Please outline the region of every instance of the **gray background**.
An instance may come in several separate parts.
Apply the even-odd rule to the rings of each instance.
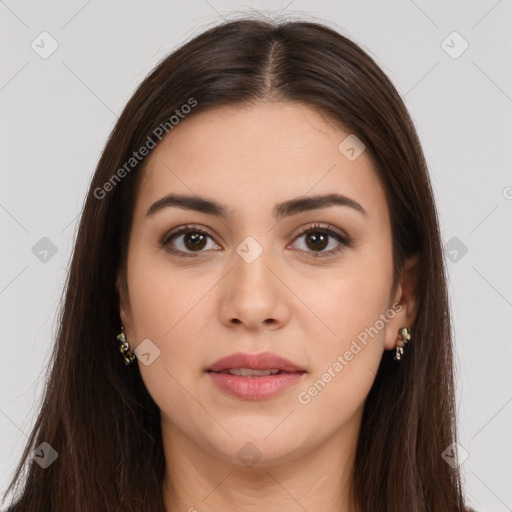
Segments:
[[[512,121],[512,1],[341,1],[266,1],[194,0],[187,2],[145,1],[26,1],[0,0],[1,67],[0,74],[1,164],[0,211],[1,242],[0,305],[1,378],[0,405],[0,492],[4,490],[30,431],[56,329],[56,316],[79,214],[98,157],[118,115],[137,85],[160,59],[180,43],[222,20],[253,10],[325,22],[357,42],[373,56],[401,92],[417,126],[430,169],[437,201],[448,268],[457,357],[460,446],[469,454],[462,464],[467,499],[479,512],[512,510],[512,383],[511,379],[512,247]],[[39,55],[50,50],[53,38],[59,46],[47,59]],[[83,348],[84,364],[87,364],[87,347]],[[469,46],[460,56],[466,40]]]

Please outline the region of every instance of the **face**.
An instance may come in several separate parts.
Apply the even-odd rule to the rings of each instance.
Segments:
[[[296,103],[263,103],[249,107],[221,107],[194,115],[179,123],[149,156],[137,196],[127,258],[127,294],[120,289],[121,316],[131,351],[137,349],[138,364],[146,387],[161,410],[163,431],[169,439],[178,439],[213,456],[242,465],[244,451],[260,454],[259,466],[288,461],[307,454],[334,437],[357,432],[363,407],[384,351],[394,349],[400,327],[411,325],[413,312],[402,283],[392,291],[392,243],[389,212],[384,192],[366,151],[351,160],[338,147],[350,134],[308,106]],[[300,371],[280,373],[274,376],[237,376],[206,371],[219,360],[234,353],[257,354],[272,353],[293,363]],[[161,202],[169,193],[207,202]],[[322,200],[321,196],[345,196],[336,201]],[[278,363],[268,359],[265,368],[277,369]],[[251,359],[237,366],[248,367]]]

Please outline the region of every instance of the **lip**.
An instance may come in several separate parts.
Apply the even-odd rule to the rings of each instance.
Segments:
[[[245,377],[222,373],[209,372],[208,375],[221,391],[230,396],[245,400],[262,400],[271,398],[283,392],[287,389],[297,384],[303,377],[306,373],[305,372],[299,373],[299,372],[276,374],[263,377]]]
[[[258,370],[274,369],[278,369],[284,372],[305,372],[305,370],[286,359],[276,354],[268,352],[258,353],[259,354],[241,353],[235,353],[219,360],[206,369],[207,371],[216,372],[220,372],[231,369],[240,368],[246,368]]]
[[[208,375],[220,390],[230,396],[246,400],[262,400],[274,397],[295,385],[303,378],[307,371],[284,358],[273,353],[265,352],[258,354],[236,353],[217,361],[206,370]],[[258,370],[279,369],[282,373],[265,376],[239,376],[220,372],[236,368],[245,368]]]

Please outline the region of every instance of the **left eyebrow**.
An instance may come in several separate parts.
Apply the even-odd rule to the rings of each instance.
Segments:
[[[368,214],[360,204],[354,200],[344,195],[332,193],[332,194],[312,196],[308,197],[300,197],[277,204],[273,209],[273,214],[276,219],[281,219],[285,217],[295,215],[303,212],[316,210],[334,206],[343,206],[351,208],[361,213],[364,217],[368,217]],[[147,211],[146,216],[151,216],[164,209],[170,207],[175,207],[199,212],[224,218],[228,218],[228,210],[227,206],[213,200],[198,196],[194,196],[174,194],[168,194],[153,204]]]
[[[308,197],[301,197],[284,202],[276,205],[273,211],[275,217],[278,219],[308,211],[321,209],[333,206],[345,206],[353,209],[361,213],[364,217],[368,217],[368,214],[360,204],[354,200],[344,195],[332,193],[332,194],[312,196]]]

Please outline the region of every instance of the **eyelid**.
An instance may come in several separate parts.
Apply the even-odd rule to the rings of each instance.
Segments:
[[[303,235],[312,232],[325,232],[328,236],[333,237],[338,241],[340,247],[326,251],[298,251],[304,252],[308,255],[315,257],[326,257],[334,255],[346,248],[353,246],[353,239],[345,233],[334,226],[323,223],[316,222],[302,226],[295,235],[291,243],[287,245],[287,248]],[[166,233],[160,240],[160,246],[170,252],[179,256],[192,257],[200,256],[205,251],[189,252],[169,248],[169,244],[172,238],[176,236],[180,236],[189,232],[196,232],[207,236],[217,245],[215,238],[209,230],[199,225],[187,224],[178,227]]]
[[[309,256],[317,258],[327,257],[336,255],[347,248],[353,247],[354,244],[353,239],[344,232],[332,225],[318,222],[301,227],[291,243],[292,244],[304,234],[318,232],[324,232],[338,241],[339,245],[337,248],[326,251],[299,251],[304,252]]]
[[[178,227],[164,234],[159,243],[160,247],[173,254],[186,257],[198,257],[203,251],[196,252],[198,253],[182,251],[174,248],[170,248],[170,242],[172,238],[191,232],[199,233],[207,236],[218,245],[214,237],[209,230],[201,226],[192,224],[187,224]]]
[[[185,232],[193,232],[191,231],[197,232],[208,235],[213,239],[214,237],[210,231],[206,228],[200,225],[192,224],[186,224],[177,227],[171,230],[164,235],[163,240],[168,240],[172,237],[178,234],[182,234]]]
[[[350,237],[345,233],[334,226],[327,224],[319,222],[314,222],[311,224],[307,225],[300,228],[298,232],[295,236],[294,240],[305,233],[309,232],[313,232],[316,230],[320,231],[324,231],[336,234],[341,238],[346,241],[351,241]]]

